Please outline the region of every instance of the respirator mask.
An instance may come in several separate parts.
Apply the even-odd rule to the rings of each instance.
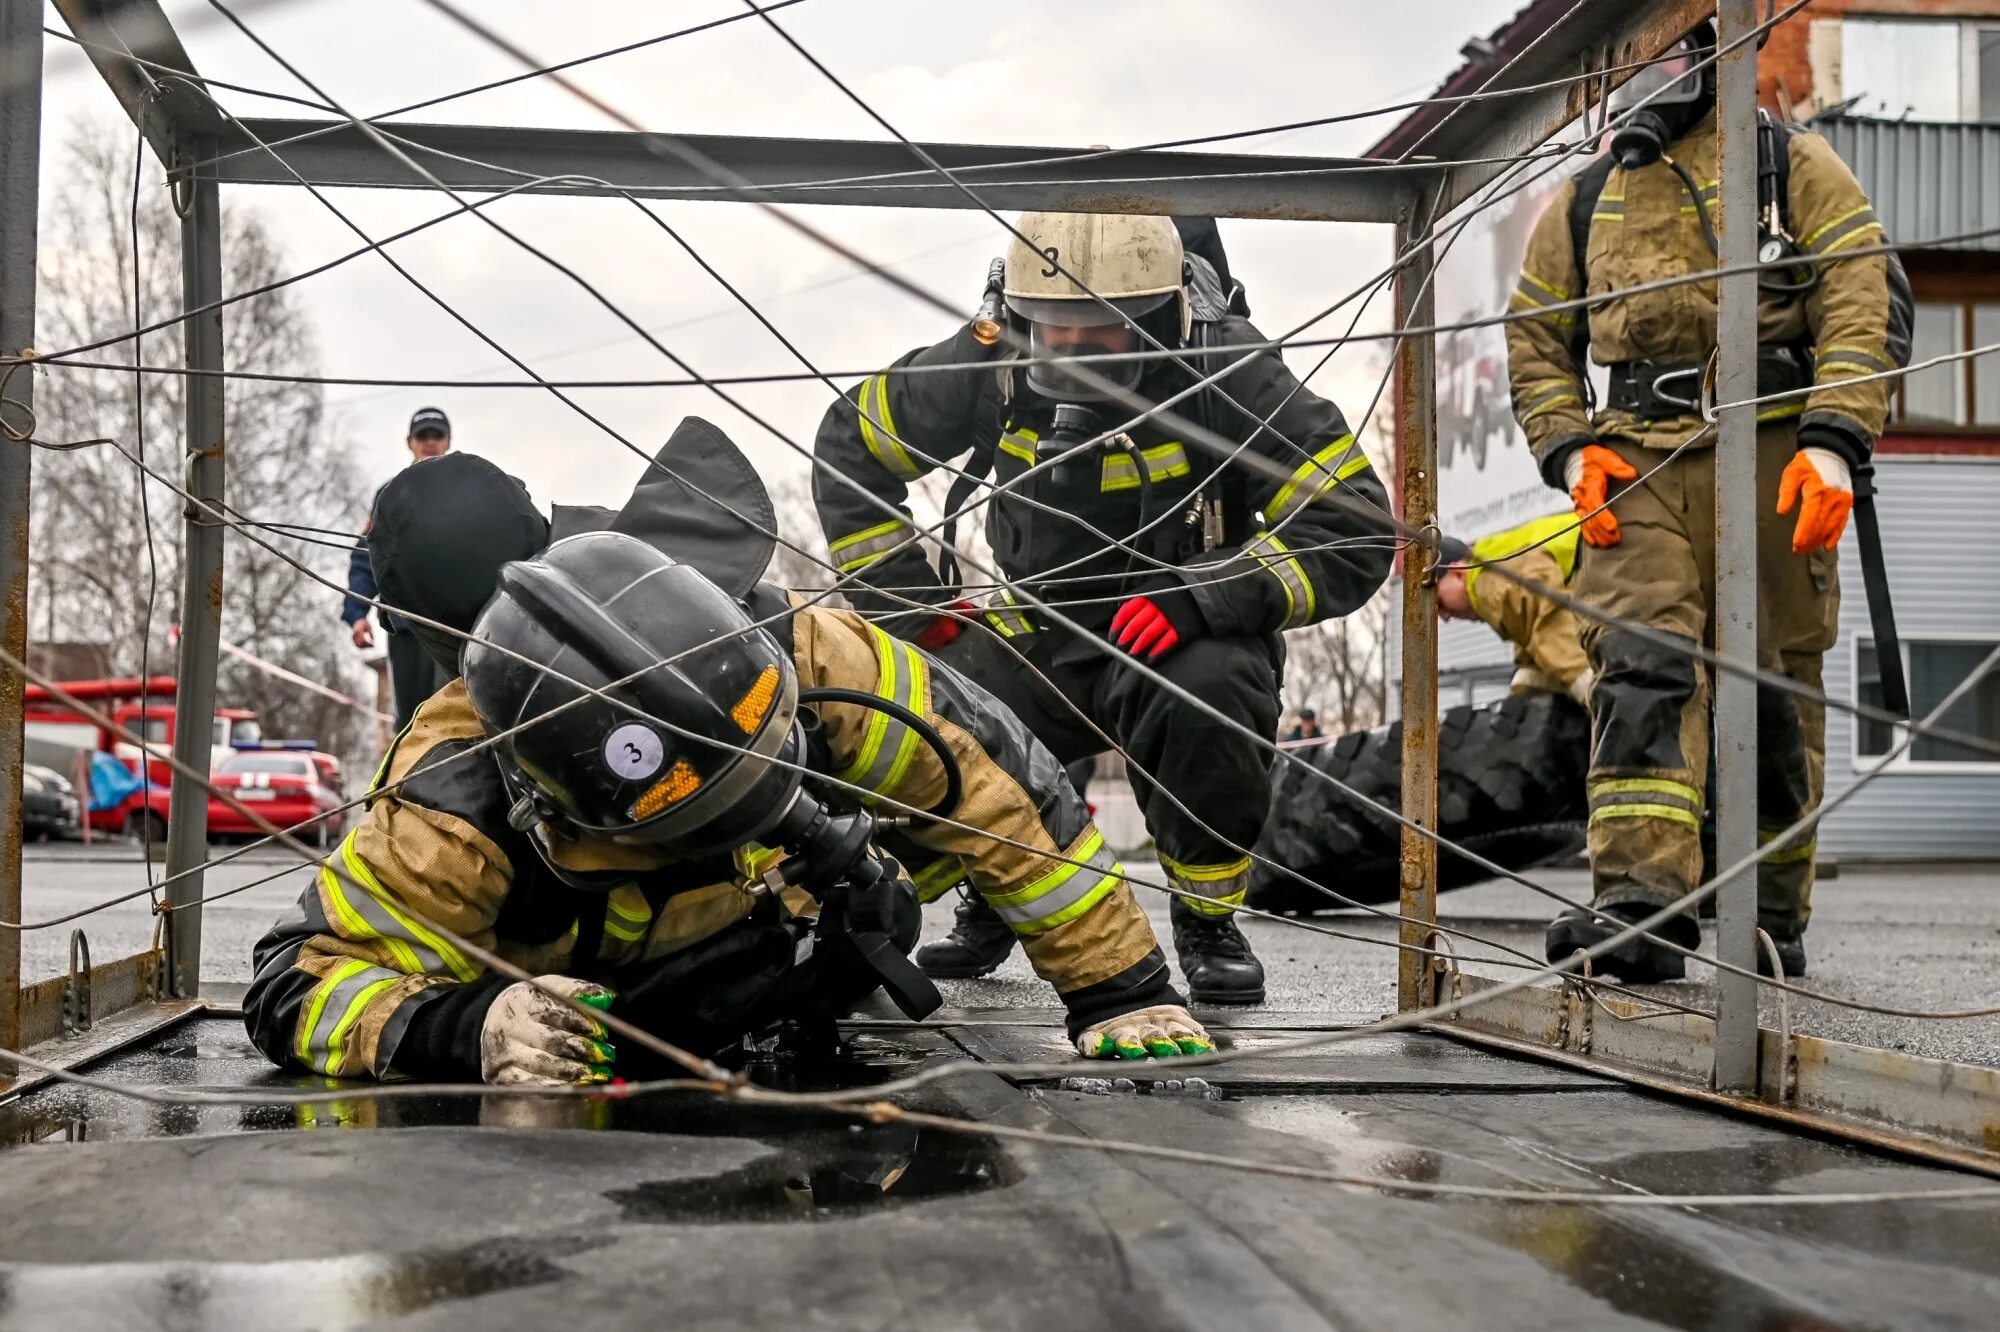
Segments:
[[[1682,39],[1659,60],[1640,71],[1613,93],[1608,104],[1612,118],[1625,117],[1613,134],[1609,151],[1620,167],[1630,172],[1662,160],[1669,146],[1693,128],[1714,105],[1713,63],[1709,59],[1714,50],[1713,33],[1698,29]]]

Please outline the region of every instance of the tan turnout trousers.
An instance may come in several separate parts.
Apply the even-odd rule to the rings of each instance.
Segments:
[[[1596,904],[1662,905],[1692,890],[1702,870],[1701,830],[1709,769],[1711,672],[1704,662],[1611,624],[1592,620],[1581,631],[1598,680],[1592,695],[1589,844]],[[1616,438],[1603,441],[1641,472],[1641,481],[1612,486],[1623,541],[1611,548],[1582,548],[1575,587],[1580,598],[1609,615],[1714,647],[1715,531],[1714,451],[1703,445],[1661,463],[1667,452]],[[1780,473],[1795,453],[1795,421],[1761,426],[1758,436],[1758,664],[1818,691],[1822,680],[1822,657],[1835,638],[1838,594],[1835,552],[1793,555],[1790,546],[1795,517],[1775,513]],[[1823,704],[1768,687],[1759,687],[1759,845],[1768,843],[1822,799],[1825,760]],[[1810,832],[1779,847],[1759,868],[1759,923],[1796,933],[1809,918],[1816,843]]]

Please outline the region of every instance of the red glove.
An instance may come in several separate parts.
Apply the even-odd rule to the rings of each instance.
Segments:
[[[1120,606],[1111,623],[1110,636],[1117,646],[1134,656],[1156,662],[1168,655],[1184,642],[1205,635],[1207,627],[1191,594],[1178,579],[1161,580],[1156,590],[1132,597]]]
[[[1603,548],[1619,545],[1622,537],[1617,518],[1606,506],[1610,479],[1628,482],[1638,479],[1638,471],[1610,448],[1589,443],[1572,453],[1566,461],[1565,478],[1577,514],[1582,517],[1581,532],[1584,541],[1592,547]]]
[[[970,601],[961,600],[950,603],[945,609],[945,613],[939,615],[913,639],[915,646],[927,651],[937,651],[952,643],[963,631],[967,622],[953,612],[972,612],[975,608]]]

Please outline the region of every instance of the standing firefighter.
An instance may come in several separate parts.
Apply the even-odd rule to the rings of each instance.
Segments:
[[[1580,530],[1574,514],[1567,510],[1477,539],[1470,548],[1471,561],[1447,570],[1436,591],[1440,615],[1449,619],[1476,619],[1486,623],[1515,648],[1516,671],[1510,686],[1514,694],[1540,691],[1565,692],[1586,708],[1595,682],[1574,615],[1568,608],[1524,585],[1487,572],[1489,564],[1505,561],[1509,571],[1535,583],[1559,590],[1570,584],[1577,564]]]
[[[1072,1040],[1091,1057],[1191,1054],[1212,1048],[1175,993],[1153,932],[1059,765],[1014,718],[975,685],[847,612],[795,607],[781,592],[755,588],[746,607],[694,569],[625,534],[591,531],[498,570],[498,590],[471,628],[461,676],[424,704],[393,746],[362,818],[289,913],[259,944],[244,1013],[253,1041],[276,1063],[334,1076],[589,1084],[630,1069],[639,1051],[614,1052],[601,1025],[551,994],[598,1006],[704,1056],[786,1023],[826,1037],[837,1014],[880,986],[908,1013],[934,1006],[937,995],[904,955],[918,933],[918,905],[898,865],[875,849],[869,807],[884,799],[964,823],[914,819],[907,836],[929,857],[949,860],[1028,933],[1029,958],[1063,998]],[[485,969],[453,936],[494,951],[539,978],[531,985]]]
[[[1718,150],[1709,23],[1614,95],[1613,110],[1634,108],[1603,157],[1562,189],[1534,228],[1511,309],[1530,317],[1508,326],[1513,403],[1548,483],[1568,491],[1585,525],[1576,594],[1594,609],[1684,641],[1678,648],[1600,620],[1584,625],[1583,639],[1596,673],[1589,836],[1596,908],[1620,919],[1638,919],[1688,893],[1698,880],[1710,733],[1708,672],[1689,650],[1712,642],[1715,571],[1714,470],[1698,407],[1704,370],[1716,348],[1717,284],[1710,280],[1615,296],[1619,290],[1714,268]],[[1882,254],[1842,255],[1882,244],[1885,233],[1853,176],[1822,138],[1759,118],[1759,224],[1766,261],[1789,254],[1824,260],[1760,273],[1758,393],[1811,391],[1765,404],[1758,412],[1759,664],[1816,691],[1835,631],[1836,547],[1885,418],[1890,381],[1850,382],[1907,362],[1911,308],[1900,266]],[[1824,706],[1787,692],[1759,689],[1759,828],[1765,843],[1818,805],[1824,769]],[[1773,849],[1759,868],[1759,922],[1776,940],[1787,974],[1803,974],[1815,845],[1810,835]],[[1681,977],[1683,959],[1649,940],[1634,940],[1597,964],[1635,982]],[[1602,939],[1616,928],[1573,908],[1551,924],[1546,951],[1553,961]],[[1585,352],[1610,370],[1605,410],[1586,413]],[[1665,937],[1691,947],[1700,940],[1697,921],[1682,915],[1660,928]],[[1586,313],[1555,307],[1585,294],[1595,299]]]
[[[1249,882],[1249,857],[1270,805],[1267,740],[1277,732],[1283,630],[1351,612],[1381,585],[1390,564],[1383,489],[1336,407],[1303,388],[1275,354],[1229,350],[1265,339],[1236,314],[1208,262],[1186,254],[1172,222],[1153,216],[1026,214],[978,321],[868,379],[829,411],[818,435],[815,498],[832,553],[857,606],[947,659],[1002,699],[1066,762],[1118,745],[1132,758],[1134,786],[1164,867],[1180,892],[1171,909],[1177,951],[1194,999],[1224,1004],[1262,1001],[1264,972],[1232,918]],[[1079,633],[1052,622],[1004,590],[974,615],[913,542],[907,489],[918,477],[969,452],[962,477],[994,476],[998,493],[987,511],[987,536],[1008,582],[1082,627]],[[918,955],[931,975],[980,976],[1006,957],[1014,934],[978,897],[967,897],[952,936]],[[1176,400],[1171,411],[1242,448],[1223,457],[1155,417],[1124,424],[1222,367],[1221,387]],[[1076,363],[1062,358],[1154,347],[1188,350],[1187,358]],[[1028,350],[1029,362],[927,373],[925,368],[997,359],[1011,344]],[[962,478],[946,507],[956,512],[972,489]],[[1218,721],[1175,690],[1216,708],[1233,726]]]

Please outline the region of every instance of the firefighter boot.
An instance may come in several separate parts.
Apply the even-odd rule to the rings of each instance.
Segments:
[[[1803,977],[1807,972],[1807,957],[1803,942],[1805,926],[1794,918],[1778,919],[1760,912],[1759,925],[1772,939],[1784,976],[1788,978]],[[1772,975],[1770,959],[1760,940],[1757,953],[1758,974],[1768,977]]]
[[[919,948],[914,956],[919,969],[932,978],[968,979],[985,976],[1000,966],[1014,947],[1015,936],[1011,928],[977,892],[967,888],[955,910],[955,926],[946,937]]]
[[[1175,947],[1192,1000],[1201,1004],[1248,1005],[1263,1003],[1265,996],[1265,971],[1230,914],[1206,915],[1178,897],[1171,902],[1170,911]]]
[[[1560,962],[1613,936],[1624,927],[1617,922],[1633,923],[1652,915],[1656,909],[1649,905],[1629,902],[1610,905],[1600,909],[1611,921],[1576,906],[1565,910],[1549,926],[1546,937],[1546,958],[1552,963]],[[1684,978],[1685,957],[1648,937],[1636,937],[1595,958],[1590,967],[1594,975],[1611,975],[1632,984],[1648,984]],[[1673,917],[1654,928],[1654,934],[1690,949],[1699,946],[1701,935],[1698,923],[1685,914]]]

